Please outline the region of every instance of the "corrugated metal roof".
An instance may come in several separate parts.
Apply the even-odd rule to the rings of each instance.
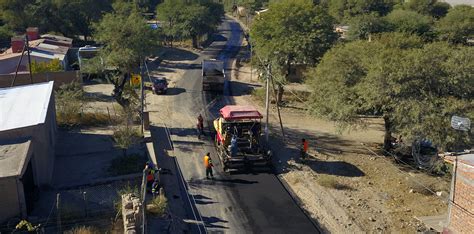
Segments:
[[[4,131],[14,129],[42,124],[45,120],[49,103],[53,89],[53,81],[30,85],[18,86],[10,88],[4,88],[0,89],[0,131]]]

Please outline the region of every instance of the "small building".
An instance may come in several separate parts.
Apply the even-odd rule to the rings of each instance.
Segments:
[[[474,154],[466,154],[464,155],[456,156],[458,160],[453,160],[454,164],[453,177],[451,185],[450,199],[448,211],[448,227],[442,232],[447,233],[471,233],[474,229]]]
[[[338,25],[336,26],[335,27],[335,32],[339,34],[341,39],[346,39],[349,31],[349,26],[345,25]]]
[[[30,50],[30,57],[32,61],[41,62],[48,62],[54,59],[58,59],[65,70],[68,70],[69,64],[67,55],[72,45],[72,39],[65,37],[47,34],[39,36],[38,28],[27,28],[26,35],[28,37]],[[25,44],[25,40],[24,36],[14,36],[11,40],[11,48],[7,49],[4,53],[0,54],[0,74],[9,74],[15,72]],[[28,57],[26,52],[23,56],[21,63],[18,70],[21,72],[28,72]]]
[[[53,88],[53,82],[41,83],[0,89],[0,191],[0,223],[13,217],[18,216],[25,217],[32,209],[34,197],[38,187],[50,185],[53,173],[57,129],[56,124],[56,115]]]

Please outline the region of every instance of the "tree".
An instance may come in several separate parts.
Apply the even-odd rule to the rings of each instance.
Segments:
[[[212,31],[212,26],[209,21],[211,20],[210,13],[207,8],[198,4],[192,4],[186,7],[185,7],[182,15],[182,22],[184,31],[183,34],[187,36],[191,37],[194,49],[198,47],[198,36],[201,36],[208,32]]]
[[[340,127],[345,128],[357,126],[364,126],[365,122],[361,119],[360,115],[374,114],[383,118],[385,127],[384,148],[389,151],[393,132],[401,134],[407,139],[424,138],[429,139],[442,148],[454,146],[456,142],[469,143],[472,139],[467,135],[463,136],[449,129],[449,119],[454,114],[463,116],[474,117],[474,79],[472,71],[474,67],[474,49],[465,47],[451,47],[442,43],[428,44],[419,49],[420,44],[412,42],[421,41],[412,38],[406,43],[400,43],[400,36],[395,42],[385,43],[393,37],[387,35],[373,42],[358,41],[338,46],[326,53],[318,66],[308,72],[307,79],[310,86],[313,91],[309,101],[311,113],[335,121]],[[397,47],[401,46],[414,45],[403,48]]]
[[[438,2],[434,3],[433,7],[430,13],[430,15],[431,15],[437,19],[439,19],[445,16],[448,12],[451,7],[452,6],[448,3],[444,2]]]
[[[407,1],[403,4],[405,9],[414,11],[424,15],[429,15],[436,18],[440,18],[444,16],[448,11],[450,7],[449,3],[443,2],[438,2],[438,0],[409,0],[411,1]]]
[[[382,16],[386,15],[390,12],[397,1],[393,0],[321,0],[321,4],[327,7],[330,14],[340,22],[342,22],[353,17],[360,15],[375,13]]]
[[[157,17],[159,20],[164,22],[163,26],[163,30],[165,35],[171,43],[171,48],[173,45],[173,41],[177,38],[183,37],[183,31],[181,28],[183,27],[180,20],[182,14],[184,13],[183,10],[186,7],[182,1],[174,1],[176,2],[169,1],[165,1],[157,6]]]
[[[376,14],[372,13],[367,15],[359,15],[352,18],[349,22],[349,27],[348,38],[349,40],[364,39],[369,39],[371,34],[375,34],[383,32],[388,30],[389,26],[387,22]]]
[[[312,65],[317,63],[322,56],[333,44],[337,39],[337,35],[333,30],[333,20],[321,7],[313,5],[312,1],[308,0],[284,0],[270,4],[269,10],[254,20],[250,32],[250,38],[253,45],[256,56],[261,59],[264,64],[272,64],[275,78],[277,78],[278,90],[278,97],[277,103],[281,101],[283,93],[283,86],[294,64],[305,64]]]
[[[466,5],[458,5],[450,10],[446,16],[440,19],[436,26],[436,31],[438,32],[440,40],[445,40],[451,43],[455,43],[466,44],[469,38],[474,38],[474,8]]]
[[[411,34],[415,34],[421,36],[426,39],[430,39],[433,37],[432,26],[432,18],[428,16],[423,15],[413,11],[407,10],[395,10],[388,14],[385,18],[391,26],[394,31],[399,32]]]
[[[63,68],[59,60],[60,59],[54,59],[48,62],[40,62],[32,61],[31,64],[31,70],[32,74],[42,73],[47,72],[54,72],[61,71],[64,69]]]
[[[199,3],[186,3],[182,1],[166,1],[163,3],[158,5],[157,10],[157,18],[164,22],[163,29],[166,36],[172,45],[173,41],[177,39],[191,38],[193,42],[193,47],[198,47],[198,37],[212,32],[219,24],[224,13],[222,5],[208,1],[199,1]]]
[[[116,2],[113,6],[114,10],[113,12],[105,14],[100,22],[95,25],[95,31],[94,38],[99,42],[105,44],[100,52],[100,56],[104,59],[104,68],[114,68],[116,71],[115,75],[108,75],[109,79],[114,85],[114,97],[120,105],[125,106],[129,105],[129,100],[123,97],[124,86],[129,79],[131,72],[139,66],[139,65],[157,44],[156,35],[146,23],[145,19],[141,15],[137,8],[133,4],[122,2]]]
[[[2,12],[2,19],[12,30],[17,31],[24,31],[25,28],[29,26],[30,19],[29,12],[27,12],[25,7],[35,2],[34,0],[0,0],[0,12]]]

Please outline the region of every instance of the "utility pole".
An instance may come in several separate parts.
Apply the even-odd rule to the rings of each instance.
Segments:
[[[269,101],[269,85],[270,81],[269,81],[271,74],[271,66],[269,63],[268,65],[266,81],[266,102],[265,100],[266,106],[266,115],[265,132],[265,136],[266,142],[268,145],[269,139]]]
[[[29,39],[27,34],[26,36],[26,45],[28,57],[29,69],[30,83],[33,84],[32,72],[31,67],[31,59],[30,54]]]
[[[144,84],[143,80],[144,76],[144,71],[143,66],[144,68],[144,64],[146,61],[146,59],[144,59],[141,64],[140,69],[140,80],[141,98],[141,113],[140,111],[141,117],[141,133],[143,136],[144,132]]]

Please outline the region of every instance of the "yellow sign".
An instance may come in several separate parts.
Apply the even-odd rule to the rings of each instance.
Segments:
[[[132,85],[140,85],[141,83],[141,76],[138,74],[132,74],[131,77],[131,81]]]

